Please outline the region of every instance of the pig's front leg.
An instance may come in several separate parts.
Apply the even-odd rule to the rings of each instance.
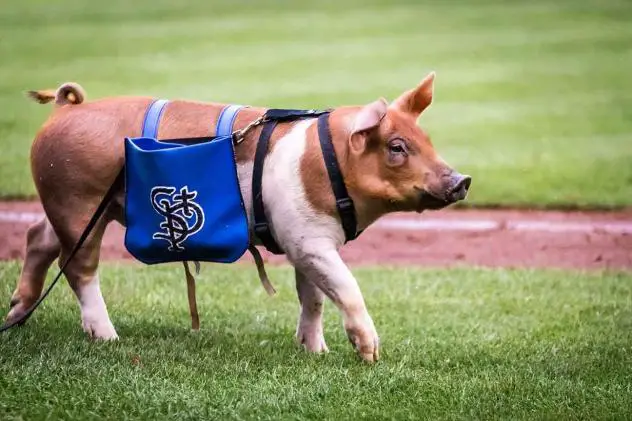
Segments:
[[[368,312],[358,284],[356,280],[341,258],[334,245],[327,244],[320,241],[304,245],[298,250],[288,253],[288,256],[297,269],[311,282],[318,286],[335,304],[339,309],[343,317],[343,323],[348,337],[362,358],[369,362],[376,362],[379,357],[379,339],[372,320]]]
[[[323,308],[325,296],[321,289],[315,284],[311,282],[297,269],[295,274],[296,276],[296,289],[301,308],[296,334],[296,338],[299,344],[303,345],[307,351],[318,353],[327,352],[328,350],[323,333]]]

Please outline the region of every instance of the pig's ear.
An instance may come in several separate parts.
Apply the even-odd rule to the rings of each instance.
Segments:
[[[392,103],[390,107],[399,111],[410,114],[416,119],[432,102],[435,76],[435,72],[430,72],[417,87],[402,94]]]
[[[366,147],[367,138],[370,131],[378,127],[380,123],[386,114],[388,109],[388,102],[383,98],[381,98],[363,107],[356,116],[350,138],[350,147],[353,152],[363,152]]]

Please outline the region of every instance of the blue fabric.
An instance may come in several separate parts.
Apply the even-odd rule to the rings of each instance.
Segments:
[[[155,135],[164,105],[156,101],[148,108],[142,133],[154,135],[125,139],[125,176],[126,180],[125,207],[126,230],[125,247],[137,259],[148,264],[182,261],[204,261],[226,263],[235,261],[245,253],[249,244],[248,222],[239,186],[232,137],[228,135],[207,139],[202,143],[191,145],[179,144],[175,141],[161,142],[155,139]]]
[[[158,125],[163,112],[165,108],[169,101],[167,100],[161,99],[153,102],[148,109],[146,113],[142,128],[142,132],[141,137],[152,138],[157,138]]]
[[[217,127],[216,132],[216,136],[231,136],[233,129],[234,121],[239,110],[244,107],[240,105],[229,105],[222,110],[218,119]]]

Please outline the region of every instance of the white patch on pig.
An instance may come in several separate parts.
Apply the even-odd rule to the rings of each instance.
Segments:
[[[100,290],[100,284],[98,275],[95,275],[89,283],[80,283],[76,288],[76,294],[80,304],[82,323],[83,330],[95,339],[110,340],[117,339],[118,336],[110,320],[106,306]]]
[[[338,247],[344,243],[344,233],[341,226],[335,218],[314,209],[307,199],[300,171],[302,157],[306,150],[307,138],[307,130],[312,124],[316,124],[316,120],[306,120],[298,123],[283,137],[275,144],[273,149],[265,159],[262,186],[265,209],[271,224],[274,237],[290,258],[301,249],[306,240],[318,238],[327,239]]]

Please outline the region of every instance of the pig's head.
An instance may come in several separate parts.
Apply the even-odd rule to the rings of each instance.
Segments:
[[[352,189],[373,202],[378,201],[383,205],[385,211],[422,211],[426,209],[438,209],[459,201],[465,199],[471,182],[471,177],[459,173],[450,167],[436,152],[428,136],[417,124],[418,117],[432,103],[433,91],[434,73],[431,73],[415,88],[402,94],[390,105],[382,99],[362,107],[351,123],[347,161],[347,181]]]

